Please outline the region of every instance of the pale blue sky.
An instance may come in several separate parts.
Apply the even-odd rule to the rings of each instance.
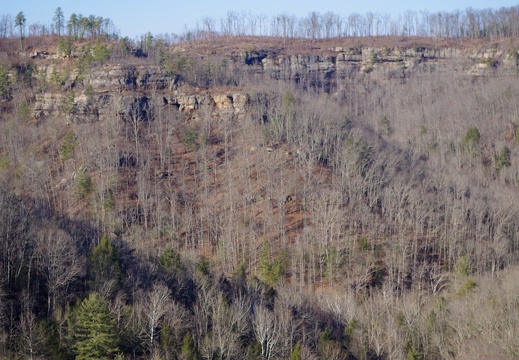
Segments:
[[[519,4],[518,0],[442,0],[426,1],[350,0],[320,0],[316,1],[296,0],[259,0],[254,1],[218,0],[128,0],[124,1],[106,0],[70,1],[48,0],[0,0],[0,15],[7,14],[14,16],[19,12],[23,11],[27,20],[27,25],[34,23],[50,24],[56,8],[61,7],[67,20],[71,13],[81,14],[85,16],[92,14],[106,18],[110,18],[121,31],[121,35],[134,38],[149,31],[154,34],[167,33],[182,33],[185,28],[195,28],[196,22],[205,17],[212,17],[218,20],[230,10],[239,12],[243,11],[270,16],[282,13],[292,14],[302,18],[312,11],[323,13],[330,11],[340,15],[346,16],[352,13],[358,13],[365,14],[366,12],[385,13],[395,16],[407,10],[419,11],[426,10],[430,12],[443,11],[463,10],[469,7],[476,9],[495,8],[514,6]]]

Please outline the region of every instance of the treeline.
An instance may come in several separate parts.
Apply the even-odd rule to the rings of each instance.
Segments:
[[[204,17],[193,27],[181,34],[153,34],[170,43],[193,40],[215,36],[269,36],[287,38],[323,39],[341,37],[398,36],[407,36],[445,38],[507,38],[519,36],[519,5],[510,7],[479,9],[471,8],[449,12],[407,11],[397,16],[375,12],[344,14],[311,12],[305,17],[299,18],[289,13],[283,13],[273,16],[231,11],[220,18]],[[67,34],[75,39],[88,37],[95,38],[102,35],[113,39],[121,35],[110,19],[92,15],[71,14],[66,22],[62,10],[58,7],[50,25],[31,23],[28,27],[30,36],[38,36],[54,34],[60,35]],[[4,14],[0,16],[0,38],[15,36],[16,20],[12,15]]]
[[[469,8],[463,11],[458,10],[451,12],[407,11],[395,17],[375,12],[369,12],[365,14],[353,13],[348,15],[329,12],[323,14],[316,12],[311,12],[308,16],[300,18],[288,13],[277,14],[271,17],[243,12],[230,11],[224,16],[218,19],[207,17],[203,18],[191,31],[184,34],[180,38],[185,40],[216,35],[233,36],[249,35],[254,36],[272,36],[286,38],[297,38],[322,39],[340,37],[395,36],[408,36],[446,38],[503,38],[519,36],[519,6],[496,9],[491,8],[480,10]],[[173,41],[180,37],[172,36]]]
[[[0,15],[0,38],[7,38],[26,34],[32,37],[50,35],[69,35],[75,40],[82,40],[86,38],[96,39],[102,37],[109,39],[117,39],[119,35],[119,31],[115,26],[111,19],[93,15],[85,16],[84,15],[72,13],[67,21],[62,10],[59,6],[55,12],[54,16],[50,25],[38,23],[29,23],[27,32],[27,24],[23,12],[18,13],[16,17],[9,14],[4,14]],[[18,26],[18,31],[15,30]]]

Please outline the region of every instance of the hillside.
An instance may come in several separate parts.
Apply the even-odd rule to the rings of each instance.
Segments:
[[[518,204],[514,200],[519,194],[519,39],[444,39],[401,37],[336,38],[322,40],[219,36],[168,45],[156,40],[145,44],[96,40],[73,41],[44,36],[27,39],[22,48],[15,38],[0,39],[0,236],[1,240],[0,357],[73,358],[81,351],[88,306],[104,306],[115,353],[125,358],[191,359],[194,352],[205,359],[281,359],[293,356],[306,359],[423,358],[515,358],[519,355],[516,277],[519,269]]]

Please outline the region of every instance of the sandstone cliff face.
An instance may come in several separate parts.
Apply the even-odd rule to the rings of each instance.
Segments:
[[[158,65],[139,66],[123,65],[114,65],[110,66],[106,66],[94,69],[90,74],[86,80],[87,84],[92,86],[94,90],[99,92],[106,91],[119,91],[124,90],[147,89],[162,90],[170,85],[174,77],[166,72]]]
[[[406,77],[411,75],[411,71],[415,71],[423,67],[440,71],[448,67],[457,67],[457,71],[473,76],[484,76],[498,66],[507,73],[516,74],[517,70],[517,52],[505,52],[494,49],[470,50],[463,50],[452,48],[429,49],[421,47],[403,50],[399,49],[375,48],[370,47],[358,48],[350,48],[336,47],[327,51],[328,55],[266,55],[261,58],[261,65],[264,71],[269,71],[283,77],[292,77],[303,72],[318,72],[333,73],[337,76],[344,77],[356,72],[362,72],[380,80],[397,77]]]
[[[157,94],[150,96],[143,94],[128,92],[110,91],[104,86],[102,91],[87,96],[83,93],[74,96],[72,108],[65,112],[63,103],[67,101],[67,94],[55,93],[45,93],[37,95],[34,107],[34,118],[39,119],[55,113],[63,113],[69,122],[79,123],[92,122],[105,119],[110,116],[114,116],[124,119],[139,118],[145,121],[153,119],[153,110],[158,106],[171,106],[181,111],[187,112],[200,109],[207,109],[216,113],[239,117],[244,114],[250,101],[250,95],[246,93],[226,94],[216,94],[206,93],[194,95],[188,95],[183,93],[171,94]]]
[[[230,60],[246,71],[251,69],[276,78],[296,81],[303,77],[316,74],[326,78],[347,79],[356,74],[360,74],[382,82],[392,78],[405,78],[422,69],[441,71],[446,68],[452,68],[469,76],[485,76],[499,68],[504,74],[517,75],[519,54],[515,52],[503,52],[493,48],[480,50],[463,50],[452,48],[430,49],[419,47],[404,50],[370,47],[348,48],[336,47],[323,51],[323,55],[288,55],[257,51],[250,53],[245,52]],[[229,93],[211,92],[199,90],[181,90],[177,87],[179,79],[157,65],[115,65],[111,64],[94,68],[82,76],[83,85],[89,88],[89,94],[81,93],[74,93],[74,103],[67,117],[71,122],[92,122],[111,116],[126,118],[140,114],[146,114],[146,118],[151,118],[153,113],[148,110],[156,106],[174,106],[180,111],[189,112],[199,109],[204,109],[233,116],[240,116],[244,114],[252,98],[247,92]],[[37,95],[34,110],[34,117],[39,118],[63,109],[64,94],[51,91]],[[33,57],[38,60],[37,73],[50,81],[56,71],[56,64],[45,64],[49,57],[46,52],[40,52]],[[80,76],[79,69],[68,69],[62,84],[65,89],[73,89]]]
[[[189,95],[176,91],[175,94],[168,95],[163,98],[165,105],[171,105],[176,107],[181,111],[186,111],[207,108],[214,108],[215,111],[220,112],[228,112],[237,115],[245,112],[246,108],[249,103],[250,97],[249,93],[223,94],[206,93],[194,95]]]

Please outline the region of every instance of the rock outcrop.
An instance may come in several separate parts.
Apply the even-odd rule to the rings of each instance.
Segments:
[[[85,83],[90,84],[95,91],[119,91],[124,90],[147,89],[163,90],[164,88],[168,87],[175,77],[163,70],[160,66],[152,65],[149,66],[113,65],[93,69]]]
[[[218,112],[225,112],[237,115],[245,112],[250,100],[250,96],[248,93],[220,94],[207,93],[195,95],[189,95],[181,93],[176,96],[172,95],[164,97],[164,104],[175,106],[182,111],[187,111],[211,107]]]
[[[518,56],[516,52],[505,52],[492,49],[485,49],[477,51],[471,50],[462,51],[456,48],[448,48],[430,49],[422,47],[418,47],[407,49],[393,49],[369,47],[351,48],[336,47],[327,51],[327,55],[283,55],[269,54],[261,58],[261,64],[255,66],[261,66],[264,71],[268,71],[282,78],[297,77],[304,73],[310,73],[321,72],[327,74],[333,73],[339,77],[346,77],[355,72],[363,73],[380,80],[397,77],[406,77],[410,75],[410,71],[418,69],[422,66],[426,66],[430,69],[442,70],[454,64],[458,65],[458,70],[472,76],[485,76],[499,64],[503,70],[515,74],[517,70],[517,62]]]
[[[147,120],[153,118],[153,109],[159,106],[173,106],[184,112],[189,112],[199,109],[239,117],[244,115],[252,97],[247,92],[220,92],[216,89],[212,92],[196,89],[186,90],[178,86],[179,78],[158,65],[107,65],[95,67],[86,74],[80,74],[79,69],[69,69],[58,71],[56,62],[47,63],[52,56],[46,51],[38,50],[31,56],[40,62],[37,67],[38,76],[42,76],[50,82],[56,82],[57,74],[62,88],[74,91],[76,83],[80,78],[90,94],[74,93],[73,104],[69,104],[69,120],[75,122],[90,122],[115,115],[125,119],[137,116]],[[256,51],[243,53],[231,59],[236,66],[266,74],[272,77],[287,80],[302,81],[318,74],[321,79],[348,79],[357,74],[381,81],[393,78],[407,78],[424,66],[428,71],[435,70],[441,71],[449,66],[470,76],[486,76],[497,68],[505,74],[517,75],[519,56],[517,51],[502,52],[496,49],[464,50],[453,48],[431,49],[417,46],[413,48],[403,49],[392,49],[372,47],[358,47],[354,48],[336,47],[324,50],[321,55],[287,54],[280,54],[270,51]],[[39,118],[61,110],[65,95],[60,92],[49,92],[35,96],[34,117]]]
[[[172,106],[182,111],[187,112],[199,109],[206,109],[210,111],[231,116],[239,116],[244,114],[250,101],[250,95],[246,93],[224,94],[212,94],[208,92],[195,95],[190,95],[185,93],[157,95],[150,97],[145,95],[139,96],[130,92],[123,93],[116,91],[111,92],[104,90],[91,95],[79,94],[73,98],[73,103],[67,114],[67,119],[71,122],[92,122],[105,119],[109,116],[116,116],[124,120],[138,119],[144,121],[152,120],[157,106]],[[38,119],[48,116],[53,112],[64,113],[63,105],[69,95],[58,93],[37,94],[34,109],[34,117]]]

